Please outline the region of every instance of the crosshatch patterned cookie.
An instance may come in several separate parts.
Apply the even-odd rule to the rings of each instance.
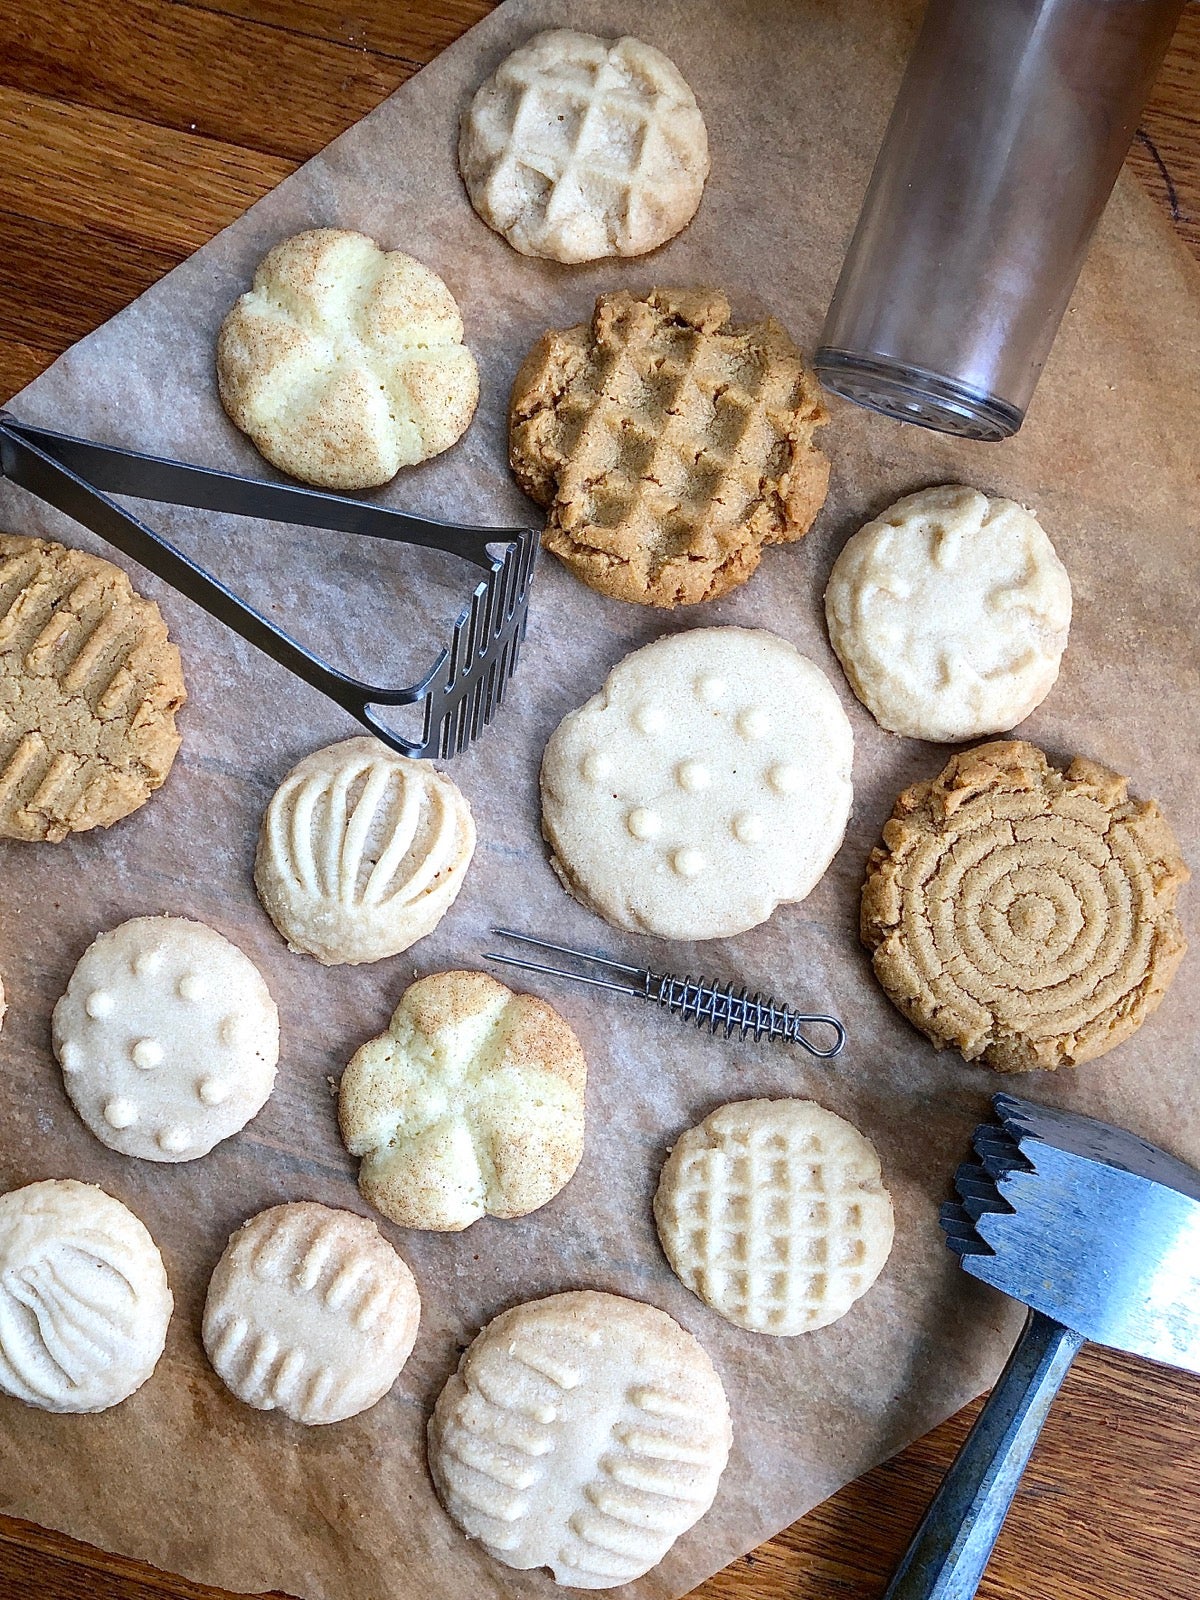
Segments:
[[[257,1410],[278,1409],[297,1422],[316,1426],[341,1421],[375,1405],[392,1387],[414,1346],[420,1315],[419,1295],[411,1270],[368,1218],[311,1202],[294,1202],[258,1213],[233,1234],[210,1279],[201,1335],[212,1366],[234,1395]]]
[[[99,935],[81,957],[53,1014],[53,1041],[68,1096],[84,1122],[103,1143],[124,1154],[162,1162],[189,1161],[207,1153],[215,1144],[239,1131],[263,1107],[273,1087],[279,1050],[278,1013],[263,978],[246,955],[216,931],[199,922],[173,917],[142,917]]]
[[[111,825],[143,805],[168,776],[180,743],[174,716],[186,699],[179,655],[156,604],[136,594],[123,570],[98,557],[47,540],[0,534],[0,837],[60,841],[70,833]]]
[[[913,785],[900,796],[869,863],[861,904],[861,933],[880,983],[897,1008],[934,1043],[1006,1072],[1073,1066],[1097,1057],[1132,1035],[1160,1002],[1187,947],[1174,905],[1188,874],[1171,829],[1156,803],[1130,798],[1125,777],[1081,756],[1062,772],[1038,749],[1022,741],[999,741],[956,755],[934,780]]]
[[[1057,678],[1071,618],[1071,582],[1046,533],[1031,512],[1009,500],[994,499],[961,484],[927,489],[903,498],[848,539],[833,568],[824,600],[830,639],[856,694],[885,729],[915,738],[952,742],[1010,729],[1027,717],[1049,692]]]
[[[278,243],[258,265],[251,290],[241,296],[223,322],[216,351],[220,398],[228,415],[275,467],[315,485],[340,490],[374,487],[388,482],[401,469],[445,451],[467,430],[479,396],[476,360],[465,346],[461,313],[447,287],[431,269],[401,251],[385,251],[369,237],[351,231],[327,228],[308,231]]]
[[[764,631],[725,627],[668,635],[628,656],[614,668],[600,692],[564,719],[546,746],[541,769],[543,827],[556,873],[575,897],[617,927],[675,939],[706,939],[733,935],[766,920],[779,904],[802,900],[818,882],[839,847],[850,811],[853,737],[835,691],[822,672],[785,640]]]
[[[426,762],[404,758],[371,737],[356,737],[314,752],[299,762],[284,779],[264,814],[255,863],[255,884],[261,903],[292,950],[313,955],[325,965],[370,962],[397,954],[432,931],[458,895],[473,853],[476,835],[468,802],[452,781]]]
[[[575,1172],[584,1150],[586,1063],[580,1043],[566,1021],[543,1000],[516,993],[484,973],[457,970],[424,977],[406,990],[385,1034],[362,1046],[348,1065],[339,1089],[339,1119],[344,1142],[361,1161],[359,1185],[366,1200],[401,1226],[458,1232],[485,1215],[513,1218],[540,1208],[559,1192]]]
[[[150,1377],[163,1350],[173,1302],[161,1256],[145,1226],[123,1204],[99,1188],[66,1178],[34,1183],[0,1196],[0,1389],[34,1407],[55,1412],[98,1412],[124,1401]]]
[[[521,253],[569,262],[645,254],[678,233],[695,215],[709,167],[706,127],[692,91],[672,61],[658,50],[631,36],[612,41],[562,28],[540,33],[511,54],[479,89],[463,116],[459,144],[460,170],[476,213]]]
[[[801,539],[826,500],[830,463],[813,442],[813,431],[828,419],[818,386],[786,331],[773,319],[737,326],[724,294],[703,290],[654,289],[642,298],[624,290],[599,296],[591,323],[549,332],[535,345],[516,376],[510,401],[510,463],[524,491],[549,510],[543,542],[585,583],[612,597],[664,608],[710,600],[747,580],[757,568],[764,546]]]
[[[668,1315],[643,1303],[606,1293],[576,1291],[517,1306],[497,1317],[474,1339],[438,1399],[429,1427],[429,1465],[439,1496],[454,1522],[499,1561],[518,1570],[547,1566],[557,1583],[576,1588],[608,1588],[632,1581],[647,1572],[711,1506],[729,1453],[731,1434],[728,1405],[720,1379],[702,1346]]]
[[[756,1332],[785,1336],[805,1333],[837,1321],[875,1282],[889,1255],[893,1239],[893,1210],[873,1144],[848,1122],[811,1101],[758,1099],[726,1104],[680,1136],[662,1170],[653,1208],[660,1238],[670,1264],[685,1286],[731,1323]]]

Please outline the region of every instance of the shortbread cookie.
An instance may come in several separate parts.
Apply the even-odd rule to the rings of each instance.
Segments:
[[[1129,798],[1125,777],[1080,756],[1064,772],[1051,765],[1042,751],[1023,741],[1001,741],[957,754],[934,781],[916,784],[901,794],[869,863],[861,904],[861,933],[880,983],[893,1002],[939,1049],[951,1044],[965,1057],[1008,1072],[1076,1065],[1101,1055],[1134,1033],[1161,1000],[1187,947],[1175,908],[1179,888],[1190,876],[1158,804]]]
[[[413,1349],[420,1315],[419,1295],[411,1270],[368,1218],[308,1201],[276,1206],[251,1218],[231,1237],[210,1281],[201,1330],[205,1349],[217,1374],[236,1397],[258,1410],[279,1410],[297,1422],[316,1426],[341,1421],[375,1405],[393,1385]]]
[[[459,144],[459,166],[475,211],[518,251],[567,263],[611,256],[637,256],[657,247],[686,227],[698,207],[709,166],[706,127],[692,91],[670,58],[634,37],[609,40],[561,28],[538,34],[509,56],[477,92],[463,116]]]
[[[325,965],[376,961],[400,953],[435,928],[460,891],[475,847],[475,829],[468,802],[452,781],[426,762],[404,758],[372,737],[359,736],[317,751],[302,759],[283,780],[264,814],[255,863],[255,884],[261,903],[292,950],[309,954]]]
[[[512,1218],[534,1211],[554,1197],[575,1172],[583,1151],[586,1062],[577,1037],[560,1015],[539,999],[512,991],[484,973],[455,970],[423,978],[405,992],[385,1034],[362,1046],[347,1066],[339,1091],[339,1117],[343,1141],[361,1161],[358,1184],[368,1203],[402,1226],[458,1232],[485,1215]]]
[[[444,451],[467,430],[479,397],[476,360],[464,344],[462,314],[446,286],[434,272],[403,252],[385,251],[363,234],[326,227],[299,234],[275,246],[257,267],[252,289],[241,296],[222,324],[216,353],[220,398],[230,418],[277,468],[309,483],[340,490],[374,487],[387,482],[401,469]]]
[[[161,1256],[145,1226],[120,1202],[95,1186],[67,1179],[40,1181],[0,1196],[0,1390],[38,1408],[54,1412],[99,1412],[126,1400],[150,1377],[163,1350],[173,1302]]]
[[[524,490],[549,510],[543,543],[586,583],[608,596],[663,608],[711,600],[745,581],[756,571],[764,546],[797,540],[807,532],[825,500],[830,463],[813,442],[813,430],[828,420],[817,385],[785,330],[773,320],[735,326],[726,297],[716,292],[656,288],[641,298],[625,291],[599,296],[591,323],[545,334],[527,357],[516,378],[510,402],[510,462]]]
[[[1039,705],[1056,681],[1072,614],[1069,576],[1035,515],[1010,500],[991,499],[973,488],[952,484],[906,496],[849,538],[833,568],[824,600],[830,638],[854,691],[883,728],[912,737],[948,743],[1012,729]]]
[[[136,594],[123,570],[96,556],[46,540],[0,534],[0,837],[60,841],[71,833],[112,824],[140,807],[167,778],[180,743],[174,716],[186,699],[179,655],[156,604]]]
[[[784,1336],[805,1333],[837,1321],[874,1284],[888,1257],[893,1239],[893,1210],[873,1144],[848,1122],[811,1101],[755,1099],[724,1105],[681,1135],[663,1167],[653,1207],[658,1231],[670,1264],[685,1286],[728,1321],[755,1332]]]
[[[441,1501],[457,1525],[503,1564],[521,1570],[546,1566],[559,1584],[577,1588],[609,1588],[637,1579],[662,1559],[678,1536],[694,1525],[713,1502],[731,1444],[729,1412],[721,1381],[701,1345],[662,1310],[614,1294],[578,1291],[520,1305],[496,1317],[469,1346],[438,1399],[429,1427],[429,1465]]]
[[[53,1013],[53,1040],[68,1095],[85,1124],[103,1143],[124,1154],[167,1163],[193,1160],[241,1129],[263,1107],[272,1090],[279,1050],[278,1012],[264,981],[247,955],[203,923],[175,917],[141,917],[98,936],[81,957]]]
[[[852,733],[837,695],[821,671],[786,641],[765,631],[723,627],[669,635],[631,654],[614,668],[600,692],[563,720],[545,748],[541,772],[543,831],[552,849],[552,866],[573,896],[617,927],[682,941],[732,936],[767,919],[779,904],[803,900],[824,873],[842,840],[851,804]]]

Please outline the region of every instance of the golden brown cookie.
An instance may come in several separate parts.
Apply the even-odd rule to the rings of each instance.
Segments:
[[[179,655],[156,604],[137,595],[124,572],[102,558],[46,540],[0,534],[0,837],[60,841],[70,833],[111,824],[140,807],[166,779],[180,743],[174,715],[186,698]]]
[[[813,430],[828,420],[817,385],[785,330],[773,319],[735,326],[726,296],[716,291],[655,289],[643,297],[624,291],[599,296],[591,323],[548,332],[535,345],[516,376],[510,403],[510,462],[524,490],[550,511],[543,541],[583,582],[612,597],[666,608],[715,598],[750,578],[766,545],[797,540],[807,532],[825,500],[830,463],[813,442]]]
[[[1004,1071],[1051,1070],[1096,1058],[1133,1034],[1160,1002],[1187,947],[1175,909],[1178,890],[1190,875],[1158,804],[1129,798],[1125,777],[1080,756],[1063,773],[1039,749],[1023,741],[999,741],[957,754],[934,781],[915,784],[901,795],[884,830],[884,844],[872,852],[862,896],[861,936],[872,952],[875,975],[896,1006],[940,1048],[953,1044],[964,1056]]]

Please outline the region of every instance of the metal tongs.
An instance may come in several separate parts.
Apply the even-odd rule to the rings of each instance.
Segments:
[[[462,752],[492,719],[515,669],[525,627],[539,535],[533,529],[481,529],[446,523],[296,485],[274,484],[97,443],[25,424],[0,410],[0,473],[105,539],[346,710],[389,747],[409,757],[450,757]],[[417,683],[404,687],[370,684],[340,672],[307,649],[112,498],[113,494],[211,511],[266,519],[444,550],[485,571],[454,625],[450,643]],[[403,737],[378,718],[375,708],[423,704],[423,730],[417,741]]]

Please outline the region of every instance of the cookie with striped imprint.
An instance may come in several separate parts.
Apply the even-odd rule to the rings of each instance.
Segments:
[[[469,804],[453,782],[427,763],[400,756],[372,737],[359,736],[313,752],[291,770],[277,789],[263,818],[255,861],[255,884],[261,903],[289,947],[327,965],[372,962],[400,953],[435,928],[460,891],[475,847],[475,830]]]
[[[120,1202],[97,1187],[66,1178],[33,1183],[0,1196],[0,1390],[34,1407],[53,1412],[90,1413],[108,1409],[129,1397],[150,1377],[162,1353],[174,1303],[160,1254],[145,1226]]]
[[[279,1410],[300,1424],[321,1425],[342,1421],[374,1405],[390,1390],[413,1348],[420,1316],[419,1294],[411,1270],[368,1218],[309,1201],[275,1206],[248,1220],[231,1238],[210,1280],[202,1326],[203,1344],[214,1368],[233,1395],[258,1410]]]
[[[439,1397],[429,1426],[428,1455],[435,1488],[453,1521],[497,1560],[519,1570],[547,1566],[558,1584],[578,1588],[609,1588],[632,1581],[649,1571],[712,1504],[731,1444],[729,1409],[720,1379],[703,1347],[664,1311],[608,1292],[574,1291],[517,1306],[496,1317],[472,1342]]]
[[[51,541],[0,533],[0,838],[60,841],[71,833],[112,824],[142,806],[167,777],[181,742],[174,716],[186,699],[180,658],[157,606],[134,591],[126,574],[107,560]]]

